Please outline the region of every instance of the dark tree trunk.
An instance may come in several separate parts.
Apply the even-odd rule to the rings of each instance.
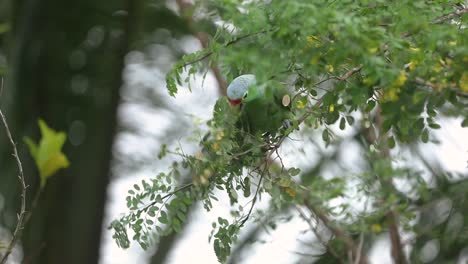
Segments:
[[[124,65],[124,57],[128,49],[128,16],[115,15],[115,11],[127,9],[123,1],[96,1],[92,0],[72,1],[48,0],[31,0],[27,1],[11,1],[14,5],[11,75],[9,86],[2,92],[12,98],[7,112],[14,125],[15,139],[21,147],[30,186],[28,190],[29,200],[37,188],[37,171],[21,141],[22,136],[38,137],[37,119],[42,118],[54,129],[66,131],[68,135],[64,150],[72,165],[51,178],[40,196],[39,202],[23,235],[24,259],[27,263],[98,263],[103,214],[110,173],[111,150],[116,130],[116,111],[119,100],[119,90],[122,83],[121,72]],[[15,212],[19,198],[13,163],[8,161],[8,149],[2,149],[2,164],[9,164],[8,175],[0,179],[0,185],[6,199],[17,198],[8,201],[10,214]]]

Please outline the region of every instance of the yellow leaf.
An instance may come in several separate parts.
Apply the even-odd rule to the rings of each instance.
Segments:
[[[309,62],[311,65],[314,65],[318,63],[320,57],[319,56],[315,56],[311,58]]]
[[[306,38],[309,45],[311,45],[315,42],[319,40],[320,39],[316,36],[312,35],[308,36]]]
[[[287,188],[286,186],[285,191],[289,196],[293,198],[296,197],[296,193],[295,189],[288,187]]]
[[[376,47],[372,47],[374,48],[369,48],[368,50],[370,54],[375,54],[378,50],[378,48]]]
[[[218,151],[220,148],[220,144],[217,142],[213,142],[211,147],[213,147],[211,148],[215,151]]]
[[[41,180],[45,180],[56,173],[59,169],[66,168],[69,166],[69,162],[66,156],[62,153],[56,153],[56,154],[50,157],[43,165],[41,171],[42,175]]]
[[[297,101],[296,106],[298,109],[304,109],[305,108],[305,104],[304,103],[302,100],[298,100],[300,101]]]
[[[291,185],[291,181],[287,179],[283,178],[278,181],[278,185],[282,187],[289,187]]]
[[[382,226],[379,224],[372,224],[371,228],[372,232],[376,233],[380,233],[382,230]]]
[[[66,134],[63,132],[57,132],[49,127],[47,125],[41,118],[38,122],[42,136],[38,145],[29,138],[24,138],[25,142],[28,146],[31,154],[34,159],[39,171],[41,184],[41,188],[45,186],[47,180],[59,170],[63,168],[67,168],[70,164],[65,154],[63,154],[61,150],[66,139]]]
[[[459,82],[461,90],[464,92],[468,92],[468,73],[466,72],[464,72],[461,77]]]
[[[199,151],[198,150],[195,154],[195,157],[200,160],[204,158],[204,156],[203,152]]]
[[[400,87],[404,85],[407,79],[405,71],[401,70],[399,75],[395,80],[393,84],[393,86],[398,87]]]
[[[406,65],[409,70],[409,71],[413,71],[419,63],[420,62],[412,60],[407,64]]]
[[[391,87],[391,88],[385,91],[382,98],[384,102],[387,101],[397,101],[399,99],[400,89],[396,87]]]
[[[224,133],[225,132],[221,131],[217,133],[216,134],[215,139],[219,141],[220,140],[224,137]]]

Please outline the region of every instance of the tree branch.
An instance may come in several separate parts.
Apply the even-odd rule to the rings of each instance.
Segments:
[[[193,5],[192,3],[186,0],[176,0],[177,3],[181,12],[185,17],[187,21],[188,26],[192,33],[200,42],[203,48],[205,49],[209,47],[209,35],[204,32],[197,32],[193,25],[193,17],[189,15],[189,11]],[[214,62],[211,66],[211,70],[217,79],[219,90],[220,95],[225,96],[227,88],[227,83],[224,79],[217,65]]]
[[[426,81],[421,78],[417,77],[412,81],[416,84],[421,86],[425,86],[429,88],[437,91],[438,88],[437,85],[430,82]],[[452,91],[457,95],[461,97],[468,98],[468,93],[456,89],[452,87],[449,87],[450,91]]]
[[[325,239],[321,236],[317,227],[319,222],[315,225],[311,222],[311,217],[307,217],[305,213],[298,207],[300,206],[295,205],[295,208],[303,219],[305,221],[306,221],[309,226],[312,230],[319,241],[336,259],[339,263],[344,263],[337,252],[327,243],[329,241],[325,241]]]
[[[444,22],[445,21],[453,18],[462,16],[463,14],[468,12],[468,8],[462,8],[464,9],[459,9],[456,11],[438,18],[431,23],[434,24],[439,24]]]
[[[321,209],[316,208],[307,201],[307,199],[304,199],[304,204],[310,211],[312,213],[331,231],[333,235],[339,239],[344,242],[347,249],[347,251],[351,253],[350,262],[353,263],[352,259],[355,258],[355,262],[361,264],[367,264],[368,262],[367,257],[361,253],[362,249],[362,245],[356,245],[354,241],[350,235],[345,231],[335,225]]]
[[[253,36],[256,35],[268,32],[270,30],[261,30],[261,31],[250,33],[240,36],[224,44],[224,47],[227,47],[236,43],[242,40]],[[209,51],[200,57],[191,61],[185,63],[177,68],[178,69],[183,68],[185,67],[201,61],[209,57],[213,54],[213,51]]]
[[[398,221],[398,213],[392,209],[385,216],[388,222],[389,226],[389,231],[391,243],[391,254],[393,259],[396,264],[407,264],[406,258],[400,236],[399,232]],[[378,140],[382,142],[387,141],[388,136],[386,133],[382,133],[382,126],[384,121],[381,113],[381,109],[379,108],[376,114],[376,123],[378,130],[378,137],[374,136],[373,144]],[[395,190],[395,188],[391,179],[381,179],[381,184],[389,187]],[[383,146],[382,153],[385,158],[390,158],[390,150],[387,146]]]
[[[5,264],[7,260],[19,238],[22,229],[24,228],[26,212],[26,191],[27,187],[25,181],[21,160],[20,160],[16,146],[7,123],[6,118],[0,108],[0,114],[2,121],[4,127],[8,138],[13,150],[13,155],[16,161],[19,173],[18,177],[20,182],[21,188],[21,207],[20,212],[18,215],[18,221],[14,230],[12,238],[7,248],[7,249],[0,262],[1,264]],[[3,83],[3,77],[2,79],[2,85]]]

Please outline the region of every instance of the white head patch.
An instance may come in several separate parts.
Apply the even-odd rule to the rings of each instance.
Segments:
[[[250,74],[246,74],[237,77],[230,83],[227,89],[227,94],[228,98],[235,100],[237,99],[241,99],[249,88],[251,86],[255,84],[256,84],[256,79],[254,75]]]

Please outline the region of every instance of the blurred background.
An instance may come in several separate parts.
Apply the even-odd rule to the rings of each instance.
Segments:
[[[162,143],[172,147],[180,145],[191,154],[198,148],[196,135],[204,134],[204,124],[211,116],[212,108],[217,98],[225,94],[226,84],[220,69],[212,65],[207,74],[191,81],[191,90],[182,88],[176,98],[170,97],[165,89],[165,74],[180,56],[204,48],[216,30],[216,21],[194,20],[190,14],[191,2],[183,0],[92,0],[70,1],[48,0],[0,0],[0,75],[5,76],[0,105],[7,117],[22,160],[28,185],[28,203],[39,184],[36,167],[23,141],[23,136],[39,139],[38,118],[42,118],[53,128],[68,133],[64,150],[72,165],[49,180],[11,258],[10,263],[217,263],[212,247],[208,242],[211,223],[219,214],[229,214],[229,202],[221,200],[214,211],[207,213],[196,203],[191,210],[188,224],[180,234],[166,237],[148,251],[144,251],[135,243],[127,250],[118,249],[107,227],[111,221],[126,211],[125,195],[134,183],[154,176],[170,167],[171,159],[157,160]],[[246,227],[237,246],[233,250],[230,263],[310,263],[311,256],[302,252],[321,252],[313,246],[315,238],[305,231],[309,228],[304,221],[278,216],[281,226],[268,233],[255,224]],[[402,154],[413,158],[408,161],[426,172],[428,182],[443,181],[448,190],[452,184],[446,178],[436,177],[443,170],[451,171],[451,176],[462,180],[467,173],[468,130],[460,128],[458,119],[443,119],[443,128],[435,137],[450,139],[443,145],[417,146],[413,151],[401,150]],[[340,134],[343,142],[341,149],[327,149],[321,144],[290,141],[284,147],[285,164],[328,175],[358,170],[363,165],[359,144],[354,137],[357,131],[346,130]],[[8,241],[16,223],[20,197],[16,168],[4,130],[0,128],[0,241]],[[455,225],[468,221],[466,213],[450,214],[455,198],[441,191],[441,199],[427,209],[426,226]],[[374,263],[390,263],[387,238],[385,234],[375,242],[370,256]],[[421,255],[432,262],[437,256],[440,245],[420,242]],[[467,248],[464,253],[453,257],[458,263],[466,263]],[[307,131],[302,136],[314,143],[315,132]],[[268,197],[259,202],[259,208],[268,209]],[[467,208],[466,201],[456,201],[461,208]],[[356,202],[357,209],[364,206]]]

